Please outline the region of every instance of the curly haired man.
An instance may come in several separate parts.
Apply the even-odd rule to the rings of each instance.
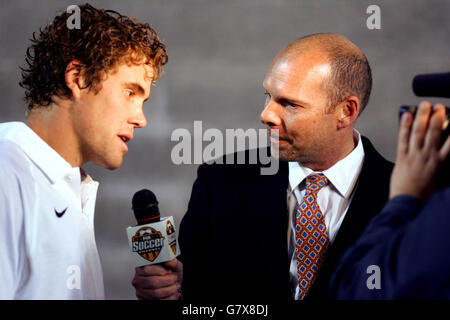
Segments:
[[[110,10],[100,10],[86,4],[80,6],[81,28],[69,30],[66,22],[70,15],[64,11],[37,34],[33,34],[32,43],[26,53],[26,67],[22,68],[22,80],[20,84],[25,90],[25,100],[28,106],[26,123],[12,122],[0,124],[0,252],[0,299],[104,299],[103,277],[93,229],[94,209],[98,183],[80,168],[89,161],[110,169],[120,168],[128,143],[133,137],[134,129],[146,126],[146,119],[143,113],[143,103],[149,98],[151,85],[161,74],[168,59],[165,48],[153,28]]]

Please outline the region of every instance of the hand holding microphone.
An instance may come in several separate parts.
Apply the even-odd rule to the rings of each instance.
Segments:
[[[181,296],[180,290],[183,276],[183,267],[181,262],[177,258],[161,264],[155,264],[135,268],[135,275],[132,281],[132,285],[135,287],[137,298],[143,300],[178,300]]]
[[[169,217],[160,219],[160,214],[156,197],[151,191],[145,189],[137,192],[133,197],[132,203],[133,209],[138,225],[134,227],[127,228],[129,243],[132,250],[135,261],[135,276],[131,283],[136,289],[136,295],[139,299],[162,300],[175,300],[180,298],[180,291],[182,279],[182,263],[175,257],[180,254],[174,224],[173,217]]]

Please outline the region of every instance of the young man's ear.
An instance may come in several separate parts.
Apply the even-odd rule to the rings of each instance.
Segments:
[[[70,89],[72,93],[72,97],[77,98],[81,97],[80,96],[81,89],[84,88],[84,79],[82,76],[82,71],[80,67],[81,63],[77,60],[73,60],[67,65],[65,73],[65,80],[66,86]]]
[[[355,96],[347,96],[338,106],[338,128],[341,129],[345,128],[353,124],[356,120],[359,114],[360,110],[360,103],[359,99]]]

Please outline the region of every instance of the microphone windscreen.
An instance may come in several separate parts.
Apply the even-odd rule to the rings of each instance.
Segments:
[[[132,199],[132,208],[134,212],[137,221],[139,225],[151,222],[155,222],[160,220],[160,216],[157,199],[155,195],[151,190],[144,189],[135,193]]]
[[[450,98],[450,72],[446,73],[424,74],[418,75],[414,77],[412,86],[414,92],[417,96],[426,97],[437,97]]]
[[[155,194],[151,191],[147,189],[143,189],[135,193],[132,199],[132,203],[133,209],[136,208],[140,208],[148,206],[149,204],[151,205],[156,203],[157,205],[157,200]]]

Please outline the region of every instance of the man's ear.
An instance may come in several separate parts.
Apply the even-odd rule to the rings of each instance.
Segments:
[[[359,114],[360,110],[360,100],[355,96],[348,96],[337,106],[338,124],[338,129],[342,129],[346,128],[351,125],[355,122]]]
[[[67,65],[65,73],[65,80],[66,86],[70,89],[72,93],[72,97],[76,98],[80,98],[81,89],[84,88],[84,78],[82,75],[82,71],[80,66],[81,62],[77,60],[73,60]]]

